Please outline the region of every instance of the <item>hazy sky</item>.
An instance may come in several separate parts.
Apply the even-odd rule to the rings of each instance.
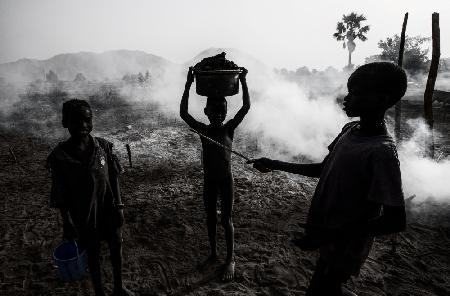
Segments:
[[[212,47],[233,47],[244,51],[272,66],[293,69],[305,65],[311,68],[323,69],[328,66],[341,68],[347,63],[347,53],[332,36],[342,15],[354,11],[365,15],[371,28],[366,42],[358,42],[353,57],[354,63],[361,64],[366,56],[378,53],[377,41],[400,32],[404,13],[409,12],[407,34],[411,36],[418,35],[431,36],[431,12],[440,12],[441,44],[442,57],[450,57],[450,0],[386,0],[372,1],[352,0],[348,1],[322,0],[295,1],[281,0],[274,1],[256,0],[163,0],[133,1],[103,0],[99,1],[87,0],[0,0],[0,63],[14,61],[22,57],[44,59],[60,53],[85,51],[100,52],[116,49],[141,50],[161,56],[175,62],[185,62],[203,50]]]

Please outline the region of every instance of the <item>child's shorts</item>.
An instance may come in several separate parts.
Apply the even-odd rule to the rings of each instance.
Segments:
[[[320,247],[320,258],[326,266],[327,271],[333,274],[338,274],[343,280],[347,280],[351,276],[355,276],[359,275],[360,269],[367,258],[373,243],[373,237],[358,237],[360,238],[348,239],[341,239]]]

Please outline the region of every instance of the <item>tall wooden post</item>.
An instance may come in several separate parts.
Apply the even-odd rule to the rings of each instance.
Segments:
[[[434,88],[436,80],[439,63],[440,55],[440,38],[439,17],[439,13],[433,13],[432,18],[432,56],[431,63],[424,95],[424,117],[429,128],[431,132],[430,138],[428,140],[426,144],[427,146],[426,148],[427,154],[430,158],[434,158],[434,150],[433,127],[433,113],[432,104]]]
[[[396,143],[399,144],[401,140],[401,100],[400,100],[396,103],[395,108],[395,126],[394,131],[395,135]],[[404,52],[406,28],[408,19],[408,13],[405,13],[404,19],[402,27],[401,37],[399,50],[398,63],[399,66],[402,67],[403,61]]]

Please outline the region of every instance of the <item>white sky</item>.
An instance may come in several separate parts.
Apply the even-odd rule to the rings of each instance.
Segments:
[[[321,69],[331,66],[341,69],[347,63],[347,51],[332,37],[337,23],[344,14],[354,11],[365,15],[371,28],[366,42],[358,42],[353,57],[353,63],[361,64],[367,56],[378,53],[377,41],[400,32],[404,13],[409,12],[407,34],[411,36],[418,35],[431,36],[431,12],[440,12],[441,44],[441,57],[450,57],[450,0],[383,0],[373,1],[351,0],[347,1],[325,0],[306,1],[296,0],[221,0],[140,0],[69,0],[0,0],[0,63],[26,58],[46,59],[61,53],[85,51],[100,52],[116,49],[141,50],[161,56],[175,62],[185,62],[203,50],[212,47],[233,47],[244,51],[272,66],[293,69],[306,65],[311,68]]]

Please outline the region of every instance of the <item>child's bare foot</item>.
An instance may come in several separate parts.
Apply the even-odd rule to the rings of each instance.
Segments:
[[[202,271],[207,268],[217,263],[217,255],[210,255],[206,260],[198,264],[198,268],[201,272]]]
[[[226,263],[224,267],[224,271],[222,280],[228,282],[233,281],[234,277],[235,269],[235,262],[233,261],[229,263]]]
[[[126,288],[124,287],[120,288],[122,289],[117,290],[115,289],[112,294],[112,296],[134,296],[135,294]]]

